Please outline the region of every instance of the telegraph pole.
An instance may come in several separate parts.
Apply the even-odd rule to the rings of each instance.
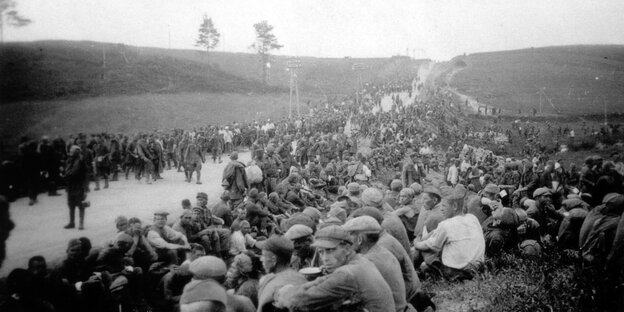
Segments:
[[[292,58],[287,61],[287,69],[290,75],[290,86],[289,109],[289,118],[292,118],[292,109],[293,91],[296,95],[297,113],[299,116],[300,114],[299,96],[298,87],[297,76],[296,71],[302,67],[301,62],[298,58]]]

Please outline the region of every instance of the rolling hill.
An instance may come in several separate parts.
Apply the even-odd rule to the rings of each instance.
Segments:
[[[263,89],[262,84],[254,80],[244,79],[217,69],[207,64],[165,56],[145,55],[131,47],[115,44],[105,44],[90,42],[43,41],[30,43],[8,43],[3,45],[0,51],[0,102],[5,103],[26,100],[45,100],[78,96],[88,97],[108,95],[154,93],[169,93],[203,91],[217,92],[247,92]],[[273,91],[284,91],[273,87]]]
[[[85,97],[128,95],[151,93],[218,92],[238,93],[261,92],[288,92],[289,74],[286,70],[287,56],[273,56],[268,88],[261,83],[261,69],[256,55],[249,53],[236,53],[214,52],[207,55],[195,50],[174,50],[129,46],[118,44],[83,41],[39,41],[29,42],[4,43],[0,48],[0,103],[30,100],[43,100]],[[362,73],[362,81],[376,81],[413,76],[421,62],[402,57],[371,59],[337,59],[301,57],[302,67],[298,74],[300,92],[328,95],[346,94],[356,87],[356,74],[351,70],[353,63],[362,63],[366,69]]]
[[[592,46],[569,46],[534,48],[519,50],[471,54],[466,56],[459,56],[447,63],[444,75],[439,76],[438,82],[446,83],[461,93],[478,98],[479,102],[503,109],[503,113],[516,114],[519,108],[525,115],[533,108],[539,111],[540,95],[544,114],[576,115],[583,114],[601,114],[606,103],[608,112],[624,112],[624,45],[594,45]]]

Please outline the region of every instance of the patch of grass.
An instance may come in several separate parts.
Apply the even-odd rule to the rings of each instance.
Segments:
[[[423,290],[436,293],[434,301],[438,306],[440,311],[570,311],[577,310],[581,296],[580,282],[578,261],[573,258],[554,250],[546,250],[540,258],[526,258],[513,254],[503,254],[497,257],[486,259],[480,271],[472,280],[461,283],[452,283],[441,280],[423,280]]]
[[[517,114],[519,109],[527,116],[532,109],[540,110],[540,89],[543,110],[544,114],[572,114],[601,113],[605,102],[609,112],[623,112],[619,101],[624,95],[624,90],[621,86],[624,81],[624,45],[590,45],[588,46],[565,46],[470,54],[461,58],[468,66],[457,72],[450,81],[450,85],[468,95],[477,97],[480,102],[503,109],[504,114]]]

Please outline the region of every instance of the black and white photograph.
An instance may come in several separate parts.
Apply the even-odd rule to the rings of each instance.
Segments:
[[[624,1],[618,0],[262,0],[0,0],[0,312],[375,312],[624,311]]]

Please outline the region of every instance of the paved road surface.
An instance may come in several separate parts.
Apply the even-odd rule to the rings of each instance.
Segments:
[[[223,170],[229,159],[225,154],[221,164],[213,164],[212,159],[208,159],[202,170],[202,185],[195,184],[195,176],[192,183],[185,183],[183,173],[179,173],[174,170],[166,170],[163,175],[164,179],[149,185],[144,181],[138,182],[134,179],[111,182],[109,189],[89,192],[88,197],[92,206],[86,209],[85,230],[67,230],[62,227],[67,224],[69,219],[65,193],[62,191],[63,196],[52,197],[42,194],[38,197],[39,201],[35,206],[27,206],[28,198],[22,198],[10,204],[11,217],[16,225],[7,242],[7,256],[0,271],[0,276],[5,276],[14,268],[27,266],[28,259],[35,255],[43,255],[49,262],[64,255],[67,243],[70,239],[85,236],[91,239],[94,246],[100,245],[112,239],[116,231],[114,221],[117,216],[138,217],[146,224],[152,224],[153,212],[159,209],[165,209],[171,213],[170,220],[178,218],[181,212],[181,201],[187,197],[194,205],[196,192],[204,191],[209,195],[209,205],[216,202],[222,189],[220,185]],[[238,159],[246,164],[250,159],[250,152],[241,152]]]

